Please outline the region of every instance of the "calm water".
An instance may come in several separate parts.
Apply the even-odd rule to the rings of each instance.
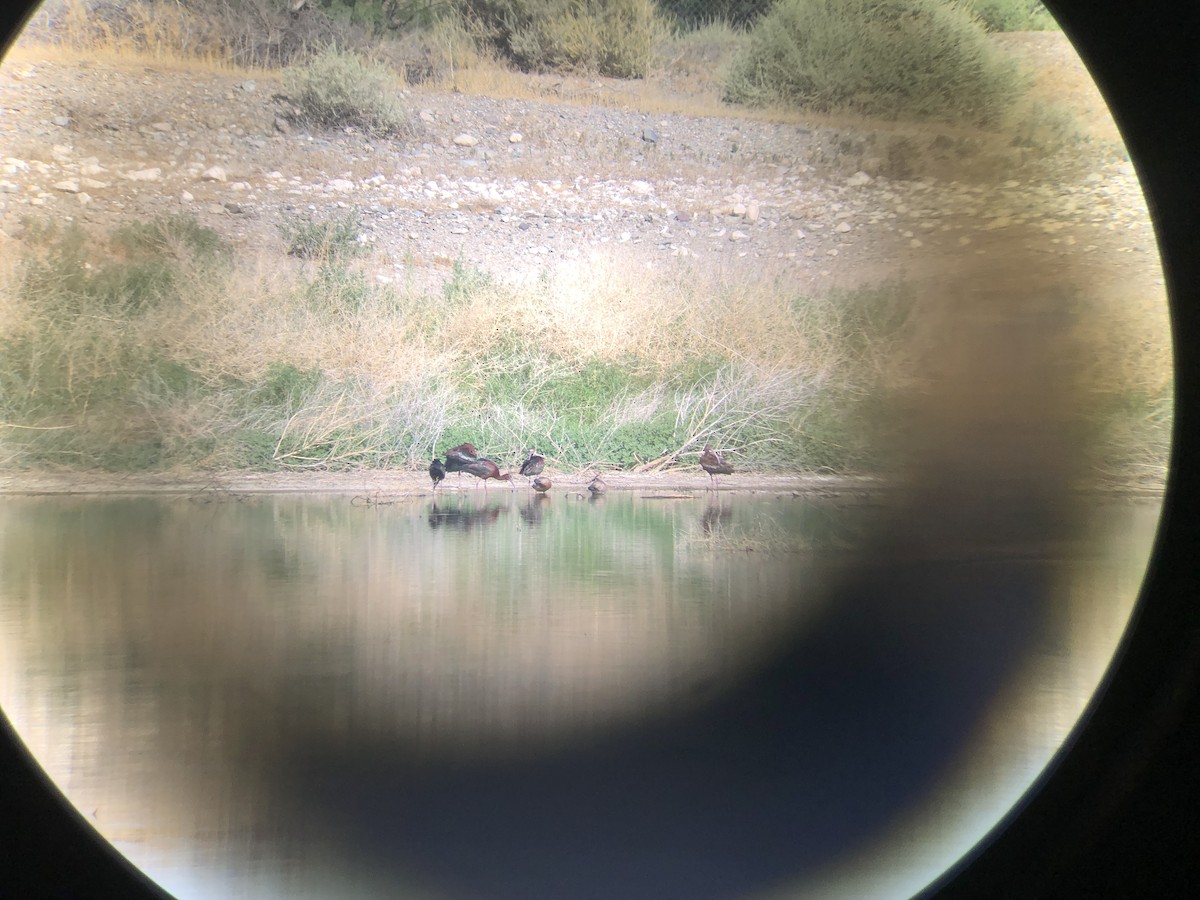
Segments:
[[[0,505],[0,704],[39,761],[97,830],[177,897],[426,896],[555,897],[594,896],[903,896],[923,886],[973,844],[1043,768],[1093,693],[1130,614],[1157,522],[1158,505],[1115,505],[1094,509],[1088,539],[1062,558],[947,570],[947,603],[929,591],[906,603],[904,580],[868,608],[842,603],[835,587],[862,568],[856,547],[872,509],[790,497],[611,494],[600,501],[498,490],[456,497],[366,503],[339,496],[262,496],[206,502],[192,498],[9,498]],[[1006,591],[1030,583],[1055,586],[1035,607],[1008,603]],[[798,686],[793,697],[772,696],[780,672]]]

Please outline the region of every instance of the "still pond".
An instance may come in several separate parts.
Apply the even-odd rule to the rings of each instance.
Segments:
[[[1064,558],[1005,556],[991,568],[944,569],[945,603],[887,581],[871,604],[851,610],[835,588],[863,571],[860,540],[880,512],[870,504],[789,495],[614,492],[603,498],[499,490],[394,499],[335,495],[12,497],[0,502],[0,705],[37,760],[97,832],[177,897],[574,897],[909,896],[953,863],[1014,803],[1060,747],[1102,678],[1132,611],[1158,520],[1158,503],[1096,503],[1089,513],[1088,537]],[[1014,584],[1052,584],[1035,606],[1000,600]]]

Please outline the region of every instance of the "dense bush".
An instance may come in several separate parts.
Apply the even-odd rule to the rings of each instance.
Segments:
[[[149,410],[154,395],[165,409],[186,402],[196,383],[186,361],[166,358],[155,344],[142,338],[153,321],[169,321],[196,286],[222,277],[229,249],[213,231],[188,218],[175,217],[127,225],[101,240],[74,225],[62,230],[51,227],[27,229],[35,249],[22,261],[0,338],[0,420],[12,426],[8,444],[27,459],[58,464],[94,464],[116,470],[159,466],[172,451]]]
[[[374,133],[395,133],[406,125],[407,115],[395,93],[393,73],[380,64],[374,63],[355,53],[342,51],[331,45],[305,63],[288,66],[283,71],[284,90],[300,111],[300,116],[305,122],[324,127],[355,126]]]
[[[964,6],[976,15],[988,31],[997,32],[1054,30],[1058,25],[1039,0],[962,0]]]
[[[355,209],[320,221],[309,219],[286,223],[280,227],[281,234],[287,242],[289,255],[307,259],[339,260],[360,255],[367,249],[359,239],[362,232],[361,216]]]
[[[1019,93],[1020,81],[1014,65],[999,55],[989,44],[983,30],[964,8],[938,0],[782,0],[753,28],[746,49],[733,60],[724,85],[724,100],[753,105],[778,105],[821,112],[843,110],[866,115],[994,124]]]
[[[685,28],[698,28],[716,22],[721,22],[740,28],[749,27],[771,8],[774,0],[658,0],[659,6],[681,26]]]
[[[624,78],[644,77],[648,73],[655,33],[663,25],[652,0],[458,0],[464,18],[478,26],[485,42],[526,71],[579,71]]]

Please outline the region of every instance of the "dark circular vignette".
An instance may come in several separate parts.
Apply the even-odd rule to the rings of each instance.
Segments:
[[[1175,335],[1176,399],[1174,447],[1162,524],[1139,606],[1108,685],[1098,695],[1065,754],[1030,791],[1028,798],[979,848],[924,893],[938,897],[1063,897],[1196,896],[1200,889],[1200,695],[1200,568],[1191,550],[1200,529],[1194,428],[1200,379],[1195,349],[1200,347],[1200,177],[1195,176],[1194,156],[1200,137],[1200,8],[1190,3],[1152,2],[1140,5],[1124,0],[1046,0],[1110,103],[1140,177],[1158,233]],[[166,896],[92,831],[42,774],[6,721],[0,719],[0,895],[25,898],[158,897]],[[0,11],[5,50],[36,3],[22,0]]]
[[[128,898],[170,898],[167,894],[97,834],[40,769],[0,709],[0,898],[72,900],[97,897]],[[1,61],[39,3],[34,0],[17,0],[0,6],[0,57]]]
[[[1115,0],[1045,0],[1106,98],[1136,168],[1156,230],[1168,293],[1173,334],[1176,400],[1172,454],[1158,535],[1138,604],[1110,671],[1064,750],[1015,808],[976,849],[922,894],[931,897],[1183,897],[1200,893],[1200,700],[1200,565],[1197,561],[1200,488],[1195,424],[1200,394],[1200,180],[1194,162],[1200,136],[1200,8],[1193,3],[1153,2],[1137,6]]]

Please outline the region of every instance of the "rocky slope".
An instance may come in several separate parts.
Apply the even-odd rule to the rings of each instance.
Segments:
[[[768,122],[749,118],[652,114],[620,107],[620,83],[556,82],[544,99],[501,100],[440,90],[407,90],[412,125],[404,135],[382,139],[350,129],[332,133],[308,132],[288,119],[291,106],[271,79],[153,67],[16,58],[0,69],[0,229],[17,241],[28,216],[103,226],[189,212],[248,250],[284,253],[280,225],[357,209],[375,250],[368,262],[378,281],[439,282],[456,260],[505,278],[531,277],[561,262],[585,263],[599,254],[653,269],[679,261],[724,272],[776,270],[803,290],[931,272],[1017,247],[1110,268],[1115,279],[1153,283],[1157,276],[1152,232],[1136,177],[1080,64],[1061,35],[1029,35],[1013,44],[1059,84],[1071,86],[1093,140],[1051,158],[991,136],[888,127]]]

